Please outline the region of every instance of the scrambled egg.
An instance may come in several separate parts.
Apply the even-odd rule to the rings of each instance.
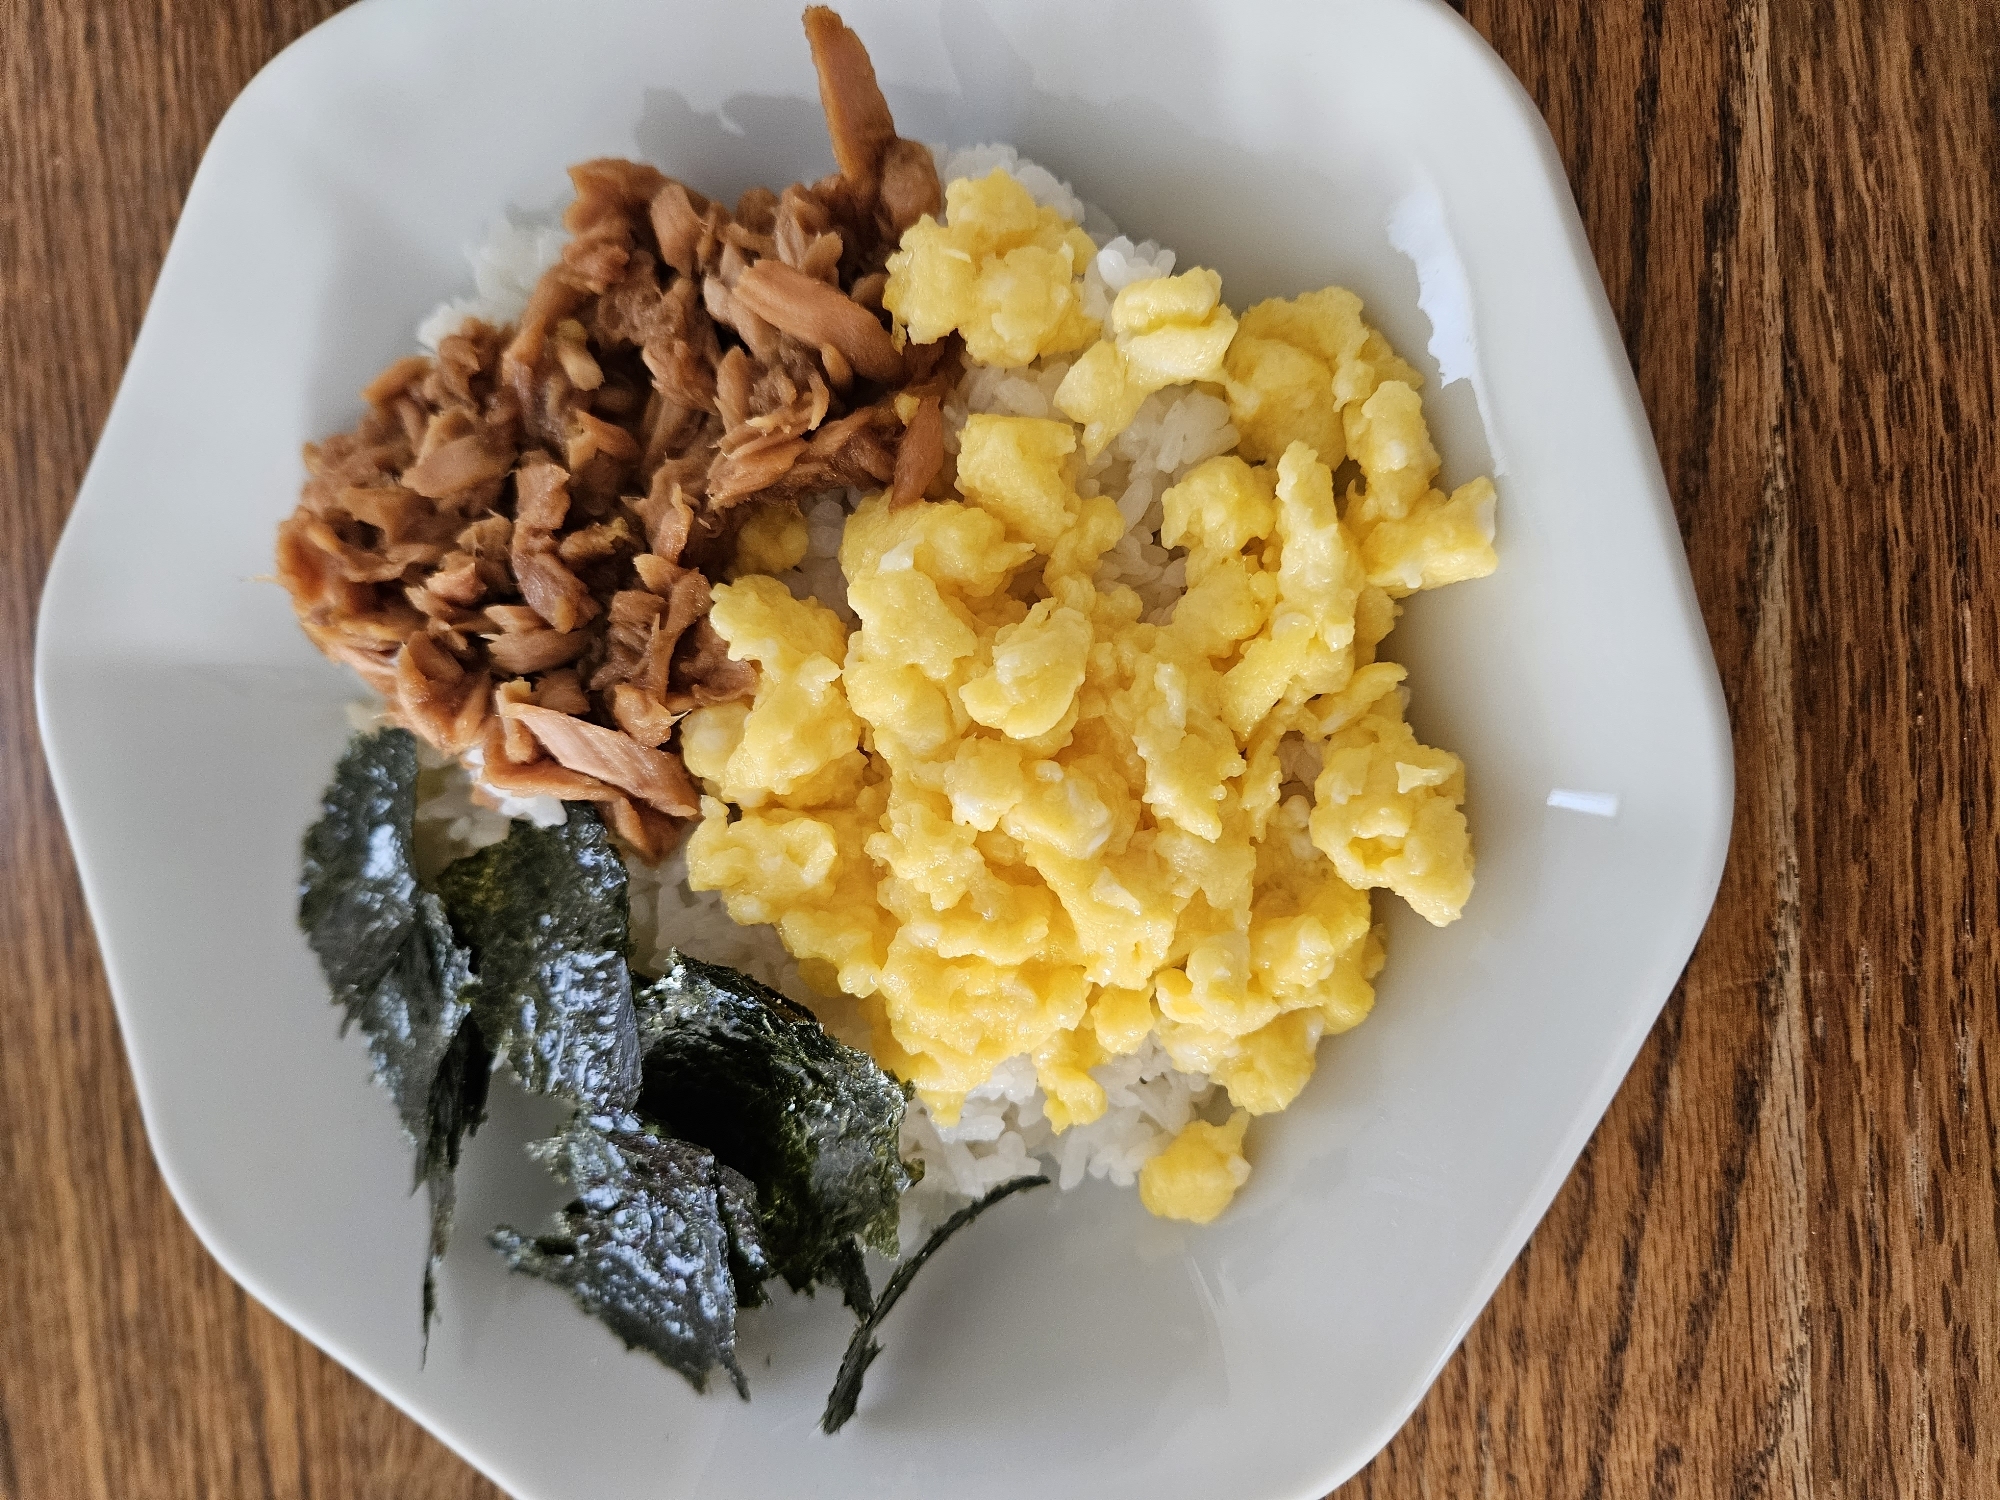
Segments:
[[[750,573],[778,574],[797,566],[809,550],[809,528],[796,504],[786,503],[781,505],[757,507],[739,531],[728,573],[731,579]]]
[[[931,343],[955,331],[963,334],[969,359],[978,364],[1008,367],[1028,364],[1038,356],[1080,349],[1095,340],[1100,326],[1083,312],[1079,281],[1097,249],[1087,234],[1053,210],[1037,205],[1027,189],[999,167],[984,179],[959,178],[946,186],[946,226],[925,215],[905,233],[899,250],[888,259],[883,304],[897,320],[899,332],[919,343]]]
[[[1221,278],[1214,271],[1197,267],[1181,276],[1144,279],[1121,290],[1110,309],[1114,336],[1090,346],[1065,375],[1054,398],[1059,411],[1084,427],[1084,451],[1093,458],[1130,423],[1147,395],[1172,385],[1222,379],[1225,355],[1237,331],[1237,321],[1220,300]]]
[[[1139,1179],[1140,1198],[1149,1211],[1160,1216],[1206,1225],[1226,1208],[1238,1187],[1250,1177],[1250,1166],[1240,1150],[1249,1114],[1239,1109],[1220,1127],[1197,1119],[1184,1128],[1169,1146],[1142,1166]]]
[[[1001,172],[949,185],[946,224],[921,219],[891,259],[884,299],[900,337],[926,342],[959,332],[974,363],[1011,366],[1082,349],[1056,393],[1057,418],[972,415],[958,436],[957,498],[892,510],[882,494],[864,500],[847,524],[839,552],[858,629],[766,576],[800,556],[795,513],[774,513],[744,532],[735,581],[714,588],[713,627],[761,673],[755,702],[697,709],[682,723],[681,754],[706,791],[687,855],[691,886],[721,891],[734,920],[774,924],[812,984],[862,1003],[877,1053],[946,1125],[1003,1059],[1029,1056],[1058,1131],[1102,1116],[1107,1097],[1090,1070],[1157,1037],[1176,1066],[1221,1083],[1234,1109],[1227,1123],[1193,1122],[1141,1172],[1140,1193],[1152,1212],[1203,1224],[1221,1212],[1250,1171],[1241,1146],[1249,1117],[1283,1111],[1310,1080],[1319,1041],[1366,1018],[1385,951],[1368,893],[1382,887],[1440,926],[1457,918],[1473,886],[1461,762],[1418,742],[1404,718],[1403,668],[1378,656],[1404,595],[1492,571],[1490,481],[1443,494],[1412,371],[1361,318],[1359,300],[1337,287],[1231,315],[1212,270],[1139,281],[1118,293],[1106,331],[1083,315],[1079,280],[1093,251],[1089,239]],[[1197,464],[1163,495],[1160,544],[1185,550],[1186,591],[1163,624],[1146,621],[1134,590],[1097,579],[1098,562],[1127,529],[1112,499],[1078,493],[1078,467],[1126,427],[1149,392],[1195,381],[1226,395],[1238,451]],[[1285,772],[1287,746],[1318,754],[1310,795]],[[1333,472],[1351,458],[1357,478],[1337,496]]]

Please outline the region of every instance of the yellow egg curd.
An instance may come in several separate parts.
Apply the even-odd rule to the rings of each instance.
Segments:
[[[921,219],[891,260],[884,298],[900,337],[926,343],[958,332],[973,363],[1014,366],[1081,350],[1056,392],[1057,418],[972,414],[959,435],[955,498],[894,510],[877,494],[847,521],[839,555],[858,629],[759,570],[797,562],[795,537],[749,536],[742,575],[714,590],[713,626],[761,675],[754,702],[699,709],[682,723],[681,753],[707,793],[687,851],[690,886],[721,892],[736,922],[772,924],[812,985],[861,1004],[882,1064],[910,1082],[940,1125],[1009,1057],[1031,1057],[1056,1130],[1097,1119],[1107,1104],[1091,1068],[1156,1036],[1175,1065],[1221,1083],[1235,1111],[1226,1123],[1194,1122],[1140,1174],[1141,1198],[1154,1213],[1204,1223],[1222,1211],[1250,1170],[1240,1147],[1248,1117],[1283,1111],[1310,1080],[1319,1040],[1366,1017],[1385,952],[1368,893],[1387,888],[1435,925],[1456,920],[1474,881],[1459,758],[1420,743],[1404,719],[1404,668],[1380,657],[1403,595],[1491,572],[1493,486],[1482,478],[1445,495],[1411,370],[1362,319],[1359,300],[1337,287],[1231,314],[1212,270],[1127,285],[1102,326],[1083,312],[1089,238],[1002,173],[949,185],[946,224]],[[1161,545],[1185,550],[1187,588],[1165,623],[1147,623],[1134,590],[1097,581],[1097,563],[1127,529],[1111,498],[1077,493],[1078,465],[1120,434],[1150,392],[1194,383],[1227,399],[1239,448],[1195,466],[1162,496]],[[1320,762],[1309,796],[1284,786],[1302,751]],[[1355,478],[1337,498],[1333,470],[1351,458]]]

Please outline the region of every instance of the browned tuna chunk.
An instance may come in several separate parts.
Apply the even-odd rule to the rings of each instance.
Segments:
[[[872,63],[862,42],[832,8],[815,5],[804,11],[804,23],[818,77],[822,105],[839,171],[863,200],[872,202],[880,182],[883,156],[897,138],[893,118],[877,83]]]
[[[523,722],[548,753],[566,767],[618,788],[658,811],[674,816],[692,816],[698,809],[698,793],[679,760],[638,743],[624,734],[551,709],[525,704],[504,705],[502,712]]]
[[[780,261],[763,259],[744,272],[733,289],[736,300],[779,329],[813,348],[828,344],[837,349],[855,370],[870,380],[886,383],[900,376],[903,364],[886,331],[873,314],[853,302],[836,288]]]
[[[469,319],[440,341],[437,356],[396,358],[361,393],[366,408],[352,430],[306,446],[300,501],[277,535],[277,574],[309,639],[387,698],[394,716],[437,748],[478,761],[493,792],[598,801],[621,837],[651,859],[673,847],[695,805],[693,786],[673,751],[679,717],[696,705],[750,698],[759,679],[709,625],[710,579],[733,567],[738,535],[753,505],[784,505],[837,486],[889,487],[898,506],[936,492],[945,465],[940,400],[956,378],[955,340],[897,351],[881,307],[885,263],[905,227],[942,204],[929,151],[899,136],[862,43],[831,10],[815,6],[804,17],[839,172],[816,183],[746,190],[730,207],[642,163],[606,157],[573,166],[566,245],[510,328]]]

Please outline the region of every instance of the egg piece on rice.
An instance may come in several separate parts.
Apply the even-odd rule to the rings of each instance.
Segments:
[[[1365,1019],[1386,954],[1370,893],[1382,888],[1440,926],[1460,915],[1474,882],[1462,762],[1420,742],[1405,716],[1405,670],[1379,653],[1407,595],[1491,572],[1494,490],[1483,478],[1444,493],[1413,370],[1363,318],[1359,299],[1337,287],[1231,312],[1218,274],[1128,246],[1106,252],[1002,164],[948,184],[942,219],[921,218],[889,259],[883,302],[905,344],[962,338],[967,370],[946,406],[954,495],[895,509],[885,494],[851,497],[838,541],[841,599],[793,598],[830,574],[800,549],[798,511],[760,519],[739,545],[740,575],[715,588],[711,625],[760,678],[752,704],[698,709],[681,727],[682,754],[706,792],[687,856],[689,890],[717,893],[737,922],[770,923],[801,968],[859,1014],[878,1059],[916,1088],[916,1152],[968,1194],[1037,1150],[1057,1161],[1066,1184],[1090,1171],[1136,1186],[1154,1214],[1205,1224],[1249,1177],[1248,1123],[1285,1110],[1309,1084],[1320,1041]],[[832,540],[812,504],[814,550]]]

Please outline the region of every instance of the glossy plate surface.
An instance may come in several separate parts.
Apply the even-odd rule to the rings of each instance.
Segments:
[[[1475,34],[1432,0],[1272,4],[978,0],[939,9],[856,0],[843,9],[869,44],[904,133],[933,141],[1012,140],[1140,235],[1222,271],[1231,304],[1343,282],[1420,368],[1448,481],[1498,472],[1501,570],[1491,579],[1415,599],[1389,650],[1412,667],[1418,733],[1467,757],[1480,886],[1463,922],[1439,933],[1397,909],[1375,1016],[1327,1046],[1302,1102],[1252,1135],[1257,1174],[1222,1223],[1196,1231],[1148,1220],[1132,1196],[1099,1187],[1014,1201],[942,1257],[893,1316],[858,1419],[834,1441],[814,1427],[846,1330],[837,1305],[796,1300],[749,1320],[751,1403],[694,1393],[539,1284],[509,1276],[481,1240],[493,1222],[532,1223],[556,1196],[517,1145],[550,1122],[508,1093],[470,1150],[440,1325],[420,1369],[417,1301],[424,1209],[406,1194],[410,1159],[356,1037],[343,1040],[292,915],[299,840],[342,741],[353,684],[306,645],[268,573],[273,527],[295,502],[301,442],[354,421],[358,390],[433,303],[466,287],[463,252],[501,211],[547,215],[565,200],[568,162],[635,153],[714,194],[817,176],[831,166],[796,4],[673,5],[662,0],[366,0],[290,48],[244,91],[205,158],[44,597],[38,664],[41,720],[157,1156],[187,1216],[222,1263],[257,1296],[523,1499],[798,1495],[977,1500],[1020,1493],[1198,1500],[1318,1497],[1365,1462],[1410,1412],[1504,1273],[1601,1115],[1692,948],[1719,882],[1732,798],[1725,712],[1645,418],[1550,141],[1529,100]],[[1595,812],[1548,804],[1555,790],[1599,795]]]

